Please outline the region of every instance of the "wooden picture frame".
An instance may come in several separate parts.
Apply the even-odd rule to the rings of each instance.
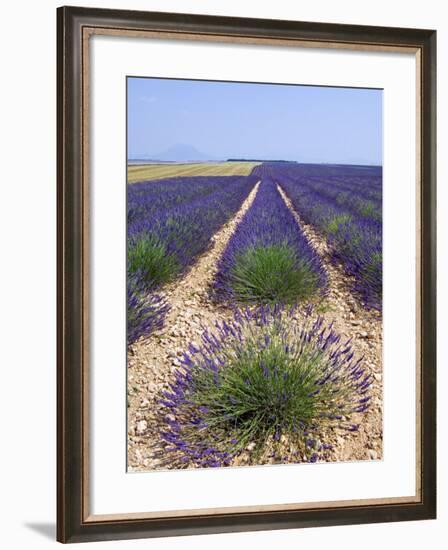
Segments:
[[[228,532],[429,519],[436,517],[436,32],[432,30],[375,27],[275,20],[247,19],[198,15],[61,7],[57,13],[57,120],[58,141],[57,150],[58,317],[57,424],[58,447],[57,498],[57,539],[61,542],[74,542]],[[417,226],[416,246],[418,262],[416,359],[417,363],[417,493],[414,498],[400,497],[367,502],[351,501],[267,508],[263,506],[189,514],[175,513],[94,516],[89,511],[88,442],[89,316],[89,241],[88,120],[87,111],[88,89],[87,74],[89,38],[95,34],[141,37],[168,37],[195,40],[313,47],[413,53],[416,57],[418,70],[417,141]]]

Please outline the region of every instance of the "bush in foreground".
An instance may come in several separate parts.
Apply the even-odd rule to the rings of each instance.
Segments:
[[[175,380],[160,400],[163,428],[161,434],[165,446],[164,451],[171,451],[167,461],[171,466],[194,465],[201,467],[228,466],[235,457],[247,448],[251,449],[250,463],[266,463],[269,457],[275,457],[275,462],[314,462],[325,457],[331,445],[325,442],[325,431],[332,427],[353,431],[358,427],[349,421],[353,412],[362,413],[368,408],[371,378],[354,355],[349,342],[343,342],[330,326],[324,326],[322,318],[312,320],[307,315],[299,322],[295,310],[263,308],[255,312],[237,311],[233,320],[216,324],[216,330],[203,332],[201,346],[197,348],[191,345],[175,375]]]

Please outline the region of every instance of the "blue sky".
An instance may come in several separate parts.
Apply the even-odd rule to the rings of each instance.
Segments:
[[[157,158],[169,149],[174,158],[183,145],[192,147],[210,159],[243,158],[295,160],[301,162],[318,162],[356,164],[382,164],[382,90],[201,81],[129,77],[128,81],[128,158]]]

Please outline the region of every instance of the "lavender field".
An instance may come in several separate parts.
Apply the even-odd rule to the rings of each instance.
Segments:
[[[193,175],[167,177],[165,166],[163,178],[127,183],[128,426],[128,468],[135,471],[349,460],[374,460],[382,458],[382,171],[380,167],[282,162],[252,162],[244,175],[235,175],[235,165],[227,171],[223,163],[218,176],[195,166]]]
[[[346,274],[353,277],[353,290],[359,297],[364,307],[371,307],[381,310],[382,304],[382,170],[378,167],[345,167],[304,165],[299,168],[290,163],[280,164],[262,164],[254,173],[272,178],[288,195],[295,209],[305,223],[310,224],[327,240],[331,248],[333,261],[340,263]]]

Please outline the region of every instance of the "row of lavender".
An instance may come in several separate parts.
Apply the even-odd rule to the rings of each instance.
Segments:
[[[195,259],[209,247],[213,235],[225,222],[235,214],[257,181],[255,177],[225,176],[227,177],[200,177],[165,179],[161,181],[144,182],[128,186],[128,218],[127,222],[128,236],[128,343],[134,342],[140,336],[161,327],[169,305],[157,294],[158,289],[185,272]]]
[[[162,210],[166,210],[176,206],[184,205],[195,200],[209,196],[228,184],[235,183],[235,178],[228,180],[228,176],[222,177],[214,177],[198,176],[196,177],[175,177],[167,179],[140,182],[132,184],[128,186],[127,195],[128,202],[127,217],[128,224],[132,225],[134,230],[137,221],[159,214]]]
[[[373,167],[358,167],[303,165],[292,163],[266,163],[255,168],[254,172],[258,177],[270,176],[280,185],[289,197],[293,205],[305,223],[311,224],[327,238],[331,247],[333,259],[342,264],[347,274],[354,277],[353,289],[367,307],[382,310],[382,178],[381,168]]]
[[[156,241],[163,249],[165,257],[172,258],[176,265],[174,276],[182,273],[193,263],[196,258],[208,248],[212,236],[239,208],[257,181],[255,177],[235,176],[207,177],[179,178],[183,183],[161,193],[157,190],[153,191],[154,182],[146,182],[146,191],[138,195],[130,195],[128,202],[128,211],[132,214],[128,220],[128,239],[130,251],[139,241],[146,240]],[[148,277],[147,287],[152,288],[159,285]],[[166,179],[159,186],[170,185]],[[139,215],[135,215],[135,210],[139,210]],[[197,189],[197,193],[191,192]]]
[[[240,303],[255,304],[294,304],[311,297],[317,292],[323,292],[326,287],[326,275],[319,257],[310,246],[306,238],[296,222],[292,213],[286,205],[272,179],[265,177],[261,182],[255,200],[232,236],[219,262],[214,287],[216,297],[232,305]]]

